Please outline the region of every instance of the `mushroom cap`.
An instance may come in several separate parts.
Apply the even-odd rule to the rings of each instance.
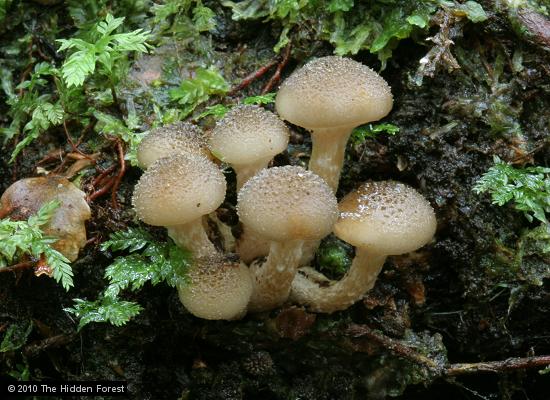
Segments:
[[[142,140],[137,149],[137,157],[139,165],[145,169],[157,160],[161,158],[177,154],[190,154],[201,155],[209,157],[205,139],[203,138],[201,130],[193,124],[186,122],[178,122],[173,124],[154,129],[147,135]]]
[[[296,166],[285,166],[265,169],[248,181],[238,193],[238,214],[243,224],[248,228],[267,239],[276,241],[301,240],[318,240],[330,233],[338,215],[337,201],[330,188],[323,179],[311,172]]]
[[[54,176],[39,177],[22,179],[14,183],[5,191],[0,199],[1,206],[14,208],[12,218],[20,220],[25,219],[34,214],[46,203],[55,200],[59,201],[60,205],[54,212],[50,221],[42,227],[45,234],[59,239],[51,245],[71,261],[77,260],[80,249],[86,245],[86,236],[85,221],[91,217],[90,209],[85,199],[85,193],[64,177]]]
[[[356,190],[345,196],[339,203],[340,217],[334,228],[334,234],[341,239],[357,247],[363,248],[379,254],[390,255],[398,255],[413,251],[423,246],[431,240],[436,230],[436,220],[434,210],[426,199],[414,189],[404,184],[393,181],[366,182]]]
[[[153,163],[141,177],[135,187],[133,197],[133,204],[139,218],[147,224],[158,226],[173,226],[187,223],[216,210],[224,200],[226,188],[226,182],[223,174],[215,164],[204,157],[197,155],[180,155],[162,158]]]
[[[212,153],[222,161],[235,165],[253,163],[260,159],[272,158],[286,149],[289,139],[289,131],[285,124],[275,114],[256,105],[242,105],[234,108],[228,112],[224,118],[217,123],[209,139],[209,146]]]
[[[378,120],[390,113],[393,103],[393,99],[389,85],[383,78],[370,68],[352,59],[335,56],[328,56],[312,60],[296,71],[282,83],[276,98],[276,109],[281,118],[294,124],[308,129],[342,127],[354,127],[369,122]]]
[[[188,275],[190,282],[184,285],[178,285],[179,298],[183,305],[194,315],[201,318],[212,320],[229,320],[244,316],[253,288],[253,282],[249,269],[242,263],[222,259],[220,255],[196,260],[193,266],[189,270]]]

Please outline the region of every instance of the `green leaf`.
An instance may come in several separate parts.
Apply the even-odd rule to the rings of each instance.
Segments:
[[[196,117],[196,121],[204,118],[208,116],[212,116],[216,119],[220,119],[224,117],[227,112],[229,112],[230,108],[224,105],[220,104],[216,104],[216,105],[206,107],[205,111],[200,114]]]
[[[30,217],[28,221],[29,225],[34,226],[41,226],[46,224],[50,221],[53,216],[54,212],[58,209],[60,205],[60,201],[56,199],[46,203],[43,205],[41,207],[36,214]]]
[[[33,328],[33,324],[32,320],[25,320],[27,321],[22,321],[11,324],[7,329],[4,335],[4,337],[0,345],[0,353],[4,353],[10,351],[16,350],[22,347],[26,342]]]
[[[375,125],[370,124],[364,125],[358,127],[353,130],[351,138],[352,142],[357,145],[362,143],[369,138],[373,138],[382,133],[386,133],[390,135],[394,135],[398,133],[400,129],[395,125],[388,123],[384,123]]]
[[[477,193],[481,193],[490,192],[493,204],[501,206],[513,200],[515,208],[523,212],[526,218],[530,221],[534,218],[544,223],[549,223],[545,215],[550,212],[550,168],[547,168],[538,166],[521,169],[515,168],[496,157],[494,159],[495,165],[488,170],[476,183],[472,189]]]
[[[271,104],[275,102],[276,93],[272,92],[273,93],[267,93],[267,94],[248,97],[243,100],[243,104],[249,105],[251,104],[255,104],[262,105]]]
[[[199,32],[210,31],[214,29],[216,25],[215,20],[215,15],[214,11],[209,8],[199,4],[193,10],[193,22],[196,28]]]
[[[125,231],[119,231],[111,234],[109,240],[102,243],[101,250],[105,251],[109,250],[116,251],[128,250],[130,252],[135,252],[144,248],[153,240],[152,236],[143,228],[130,228]]]
[[[81,86],[87,77],[95,71],[96,56],[94,49],[88,49],[86,50],[80,50],[74,53],[63,63],[62,70],[62,75],[68,87],[75,86]]]
[[[467,1],[466,3],[457,5],[455,8],[455,13],[463,13],[471,21],[475,23],[483,22],[489,18],[480,4],[474,1]]]
[[[354,0],[331,0],[328,6],[328,11],[331,12],[344,11],[348,11],[352,8],[354,4]]]
[[[111,33],[122,24],[125,18],[124,17],[116,18],[112,15],[111,14],[107,14],[105,21],[99,22],[96,29],[100,33],[105,36],[109,35]]]
[[[229,90],[229,85],[219,73],[213,69],[198,68],[195,72],[195,77],[191,79],[183,81],[178,88],[170,90],[169,93],[171,99],[178,102],[183,108],[183,117],[188,115],[201,103],[207,100],[211,95],[218,94],[226,94]]]
[[[79,331],[86,325],[92,322],[108,322],[115,326],[120,326],[126,324],[129,320],[137,315],[141,312],[142,308],[139,304],[133,302],[125,301],[110,297],[103,297],[95,301],[89,301],[77,298],[73,299],[74,304],[73,307],[63,309],[80,319],[78,329]]]
[[[0,265],[4,266],[25,255],[30,255],[33,259],[38,259],[44,254],[47,264],[52,270],[54,279],[58,282],[68,291],[73,285],[73,273],[68,259],[59,252],[50,246],[57,241],[57,238],[46,236],[41,229],[41,226],[46,225],[50,220],[60,203],[56,200],[43,204],[36,215],[31,216],[27,221],[11,221],[7,219],[0,221]]]

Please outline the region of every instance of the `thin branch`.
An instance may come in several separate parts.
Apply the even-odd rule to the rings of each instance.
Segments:
[[[124,156],[124,151],[122,143],[119,139],[116,144],[118,157],[120,166],[119,172],[114,181],[114,185],[112,191],[111,197],[112,205],[115,209],[119,207],[117,199],[117,193],[122,179],[126,171],[126,166]]]
[[[497,361],[473,363],[458,363],[449,365],[445,371],[445,375],[450,376],[454,376],[486,372],[500,373],[509,371],[545,367],[550,365],[550,355],[546,355],[544,356],[538,356],[519,358],[511,358],[501,361]]]
[[[272,60],[267,64],[254,72],[245,77],[239,85],[230,90],[229,95],[232,95],[248,86],[255,80],[261,77],[270,69],[277,64],[277,60]]]
[[[23,262],[9,266],[4,268],[0,268],[0,272],[10,272],[27,269],[34,267],[35,263],[36,262],[32,262],[28,261],[27,262]]]
[[[262,90],[261,94],[269,93],[278,82],[280,80],[282,71],[287,64],[290,58],[291,51],[291,46],[292,45],[288,44],[285,49],[282,60],[278,65],[276,71],[267,83]]]
[[[546,367],[550,365],[550,355],[538,356],[519,358],[510,358],[500,361],[496,361],[473,363],[461,363],[449,364],[443,367],[439,366],[437,362],[420,353],[415,349],[397,340],[393,339],[373,330],[369,326],[353,324],[348,328],[347,333],[353,337],[366,337],[390,352],[416,363],[421,364],[439,373],[440,376],[456,376],[489,372],[494,373],[502,373],[517,370]]]
[[[417,363],[422,364],[433,370],[439,370],[441,369],[435,361],[421,354],[414,349],[400,342],[375,331],[365,325],[352,324],[348,329],[349,334],[354,337],[366,337],[393,353],[404,357]]]
[[[87,202],[90,202],[103,195],[109,192],[109,191],[114,184],[115,180],[116,179],[112,178],[100,189],[99,189],[87,196]]]

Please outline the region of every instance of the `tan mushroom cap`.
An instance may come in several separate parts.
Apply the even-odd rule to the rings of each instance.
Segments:
[[[249,270],[244,264],[223,259],[217,256],[197,260],[188,273],[190,282],[185,285],[178,285],[179,298],[183,305],[194,315],[201,318],[212,320],[229,320],[244,316],[253,288],[253,282]]]
[[[299,126],[310,129],[346,126],[353,127],[372,121],[378,120],[390,113],[393,103],[393,99],[390,88],[386,81],[372,69],[352,59],[335,56],[328,56],[312,60],[296,71],[282,83],[276,99],[276,109],[281,118]]]
[[[26,178],[15,182],[5,191],[0,199],[2,207],[9,207],[14,210],[12,218],[19,219],[26,219],[30,216],[36,214],[45,203],[55,200],[60,201],[60,206],[55,210],[49,223],[42,228],[45,234],[60,239],[51,245],[71,261],[77,260],[80,249],[86,245],[86,236],[85,221],[91,217],[90,209],[85,199],[85,193],[64,177],[53,176]]]
[[[265,169],[248,181],[238,193],[238,212],[240,219],[244,225],[267,239],[277,241],[284,241],[297,239],[306,240],[315,240],[320,239],[330,233],[337,218],[337,200],[325,181],[313,173],[297,166],[287,166]]]
[[[289,131],[285,124],[275,114],[256,105],[242,105],[234,108],[228,112],[224,118],[217,123],[209,139],[209,146],[212,153],[222,161],[232,164],[245,164],[252,163],[259,159],[270,158],[284,151],[288,145],[289,137]]]
[[[161,158],[177,154],[192,154],[209,156],[205,141],[199,128],[192,124],[187,122],[178,122],[173,124],[154,129],[147,135],[143,139],[137,149],[137,157],[139,165],[145,169],[157,160]]]
[[[436,220],[434,210],[425,198],[414,189],[404,184],[392,181],[367,182],[354,191],[345,196],[339,203],[340,217],[334,228],[334,233],[341,239],[357,247],[365,248],[379,254],[390,255],[398,255],[413,251],[423,246],[431,240],[436,230]]]
[[[148,224],[158,226],[171,226],[185,224],[211,212],[215,211],[224,200],[226,188],[226,182],[223,174],[215,164],[202,156],[194,155],[175,155],[170,157],[162,158],[153,163],[140,179],[134,189],[133,204],[140,219]]]

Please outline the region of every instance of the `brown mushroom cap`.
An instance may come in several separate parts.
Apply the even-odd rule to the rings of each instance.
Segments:
[[[188,273],[189,280],[188,284],[178,286],[180,301],[192,314],[198,317],[211,320],[234,319],[243,316],[252,293],[253,285],[249,270],[244,264],[223,259],[217,256],[197,260]]]
[[[310,129],[346,126],[353,127],[372,121],[380,119],[389,113],[393,104],[393,99],[390,88],[385,80],[370,68],[352,59],[335,56],[329,56],[312,60],[296,71],[282,83],[276,99],[276,108],[279,115],[284,119],[296,125]]]
[[[222,161],[232,164],[245,164],[252,163],[259,159],[271,158],[285,150],[288,144],[289,136],[288,128],[275,114],[256,105],[241,105],[230,110],[224,118],[217,123],[209,139],[209,146],[212,153]]]
[[[423,196],[414,189],[404,184],[392,181],[368,182],[344,197],[339,203],[340,217],[334,228],[334,233],[343,240],[357,247],[365,248],[379,254],[392,255],[398,255],[413,251],[421,247],[430,241],[435,233],[436,225],[436,220],[433,208]]]
[[[142,176],[134,189],[133,204],[140,219],[148,224],[158,226],[171,226],[185,224],[211,212],[215,211],[224,200],[226,188],[226,182],[223,174],[215,164],[204,157],[197,155],[176,155],[156,160]]]
[[[55,200],[60,201],[60,206],[55,210],[49,223],[43,227],[44,234],[60,239],[51,245],[71,261],[77,260],[80,249],[86,245],[86,231],[84,222],[91,217],[90,209],[85,199],[85,194],[72,183],[65,178],[57,176],[45,176],[47,177],[26,178],[15,182],[5,191],[0,199],[1,207],[13,209],[12,219],[26,219],[30,216],[37,213],[40,208],[48,202]]]
[[[297,239],[308,240],[320,239],[330,233],[337,218],[337,200],[325,181],[311,172],[296,166],[287,166],[265,169],[248,181],[238,193],[238,214],[243,224],[266,239],[277,241],[284,241]]]
[[[137,149],[137,158],[140,166],[145,169],[157,160],[161,158],[177,154],[192,154],[209,156],[205,141],[199,128],[192,124],[187,122],[178,122],[173,124],[154,129],[147,135],[143,139]]]

